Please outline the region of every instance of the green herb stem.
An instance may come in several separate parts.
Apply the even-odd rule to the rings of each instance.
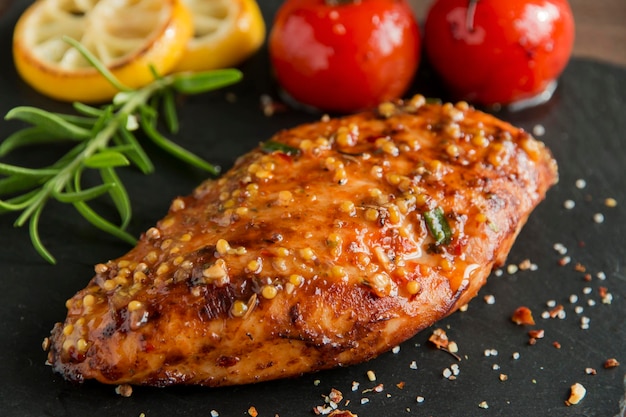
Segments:
[[[154,167],[134,132],[139,128],[144,137],[152,141],[172,156],[215,175],[219,169],[165,137],[157,129],[159,114],[163,112],[164,121],[171,133],[178,130],[174,93],[196,94],[227,86],[239,81],[243,76],[238,70],[229,69],[197,73],[183,73],[160,76],[155,72],[155,81],[141,88],[133,90],[124,85],[78,42],[66,39],[107,79],[120,91],[108,105],[98,108],[75,102],[73,107],[80,115],[57,114],[32,107],[17,107],[6,113],[5,120],[20,120],[33,125],[8,136],[0,146],[0,157],[21,146],[39,146],[50,143],[71,141],[75,143],[70,151],[49,167],[32,168],[0,163],[0,193],[0,213],[20,212],[15,222],[16,227],[28,224],[32,244],[40,255],[50,263],[55,263],[55,259],[42,242],[39,235],[39,225],[43,209],[50,199],[73,205],[80,215],[96,227],[132,244],[136,240],[125,230],[131,220],[132,208],[129,196],[115,169],[133,164],[146,174],[153,172]],[[112,200],[120,218],[119,225],[109,222],[86,203],[107,194]],[[81,186],[82,172],[87,169],[98,170],[103,183],[83,190]]]

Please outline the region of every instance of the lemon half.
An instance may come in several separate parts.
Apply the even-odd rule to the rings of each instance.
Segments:
[[[193,15],[194,35],[187,45],[182,58],[175,68],[174,71],[197,71],[236,66],[259,49],[264,41],[266,29],[262,15],[258,5],[254,0],[182,0]]]
[[[180,59],[193,34],[192,16],[181,0],[38,0],[28,8],[20,18],[14,30],[13,51],[16,68],[23,79],[39,92],[59,100],[68,101],[99,102],[111,99],[118,91],[86,61],[78,51],[62,39],[65,35],[77,40],[92,53],[124,84],[132,88],[138,88],[155,80],[148,66],[152,65],[160,75],[170,72]]]

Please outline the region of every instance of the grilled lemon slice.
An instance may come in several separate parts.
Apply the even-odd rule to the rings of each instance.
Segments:
[[[124,84],[132,88],[138,88],[154,80],[150,64],[161,74],[168,73],[177,64],[193,34],[193,25],[190,13],[181,0],[38,0],[28,8],[20,18],[14,30],[13,49],[15,65],[22,78],[36,90],[55,99],[66,101],[99,102],[111,99],[118,92],[76,49],[62,39],[67,36],[77,40],[94,55]]]

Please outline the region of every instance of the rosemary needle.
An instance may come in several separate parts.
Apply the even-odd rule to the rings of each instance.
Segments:
[[[242,74],[236,68],[196,73],[183,73],[160,76],[156,74],[153,82],[141,88],[131,89],[123,85],[90,53],[75,40],[66,38],[100,73],[120,91],[110,103],[98,108],[75,102],[74,107],[78,115],[61,114],[26,106],[13,108],[6,115],[5,120],[20,120],[31,125],[10,135],[0,145],[0,158],[18,147],[37,146],[57,142],[74,142],[73,147],[57,161],[49,166],[35,169],[0,163],[0,213],[19,212],[14,226],[28,225],[31,242],[38,253],[50,263],[56,263],[55,259],[42,242],[39,235],[39,221],[45,205],[52,199],[71,205],[92,225],[129,243],[135,243],[135,238],[125,231],[132,214],[130,199],[115,169],[133,164],[146,175],[154,171],[154,166],[141,146],[136,134],[140,130],[142,136],[178,159],[216,175],[219,169],[173,142],[157,130],[157,123],[161,110],[170,133],[178,129],[174,93],[196,94],[225,87],[241,80]],[[114,224],[100,215],[89,204],[90,200],[109,194],[120,217],[120,224]],[[96,170],[103,183],[83,189],[81,179],[85,170]]]

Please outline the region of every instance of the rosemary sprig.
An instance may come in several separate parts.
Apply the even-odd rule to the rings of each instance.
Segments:
[[[75,143],[68,153],[51,165],[40,168],[30,168],[0,163],[0,213],[20,212],[14,224],[17,228],[28,224],[31,241],[37,252],[50,263],[56,263],[55,259],[42,242],[39,235],[39,221],[45,205],[52,199],[72,205],[91,224],[100,229],[132,244],[136,239],[125,230],[131,219],[132,212],[130,199],[116,172],[116,168],[134,165],[146,175],[154,171],[154,166],[141,146],[136,134],[140,130],[142,135],[173,156],[187,163],[216,175],[219,169],[171,141],[156,129],[161,110],[165,124],[170,132],[176,132],[178,124],[174,99],[175,93],[196,94],[225,87],[241,80],[242,74],[236,68],[197,73],[181,73],[162,76],[155,74],[154,82],[141,88],[132,89],[124,85],[88,51],[75,40],[66,38],[92,65],[120,91],[109,104],[96,108],[77,102],[73,106],[78,115],[55,113],[27,106],[13,108],[5,116],[5,120],[20,120],[31,125],[10,135],[0,145],[0,158],[19,147],[61,142]],[[100,215],[89,205],[89,201],[107,194],[111,198],[120,217],[120,224],[114,224]],[[83,190],[81,178],[86,170],[98,171],[102,182]]]

